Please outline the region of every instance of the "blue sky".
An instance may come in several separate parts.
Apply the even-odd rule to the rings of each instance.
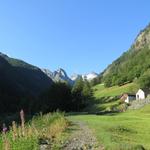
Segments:
[[[43,68],[48,68],[52,71],[60,67],[64,68],[70,76],[73,73],[87,73],[92,71],[101,72],[109,64],[118,57],[125,51],[128,50],[140,30],[144,28],[150,21],[150,13],[149,8],[150,4],[150,0],[20,0],[6,0],[4,1],[0,0],[0,51],[14,57],[22,59],[30,63]]]

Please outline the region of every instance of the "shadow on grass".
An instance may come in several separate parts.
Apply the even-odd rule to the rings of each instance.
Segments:
[[[122,112],[114,111],[99,111],[97,112],[76,112],[66,113],[65,116],[67,117],[68,116],[72,116],[85,115],[95,115],[108,116],[114,116],[119,114],[120,113]]]
[[[118,98],[119,100],[119,96],[112,97],[108,96],[107,97],[103,97],[95,99],[94,101],[95,103],[104,104],[112,102],[115,102]]]
[[[120,112],[117,107],[120,105],[119,100],[118,102],[119,97],[117,96],[115,97],[102,97],[98,99],[94,98],[88,101],[87,105],[83,110],[84,112],[73,113],[70,115],[77,115],[81,114],[84,115],[89,114],[104,115],[112,116],[118,114]]]

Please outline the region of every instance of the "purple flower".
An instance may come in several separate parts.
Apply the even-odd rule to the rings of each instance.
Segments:
[[[7,128],[4,122],[3,125],[3,131],[2,129],[3,133],[6,133],[8,129]]]

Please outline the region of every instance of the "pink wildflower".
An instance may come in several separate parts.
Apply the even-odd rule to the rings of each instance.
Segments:
[[[7,128],[4,122],[3,125],[3,130],[2,130],[4,134],[6,133],[8,129]]]

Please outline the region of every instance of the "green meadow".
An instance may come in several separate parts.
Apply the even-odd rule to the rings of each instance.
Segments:
[[[150,105],[148,105],[138,110],[132,110],[120,113],[116,113],[103,115],[79,115],[69,116],[68,119],[73,121],[74,122],[78,121],[82,121],[84,122],[92,129],[98,140],[99,144],[104,146],[106,150],[140,150],[145,149],[149,150],[150,148],[150,133],[149,135],[150,127]],[[103,84],[98,85],[93,88],[94,94],[96,101],[94,105],[88,108],[93,111],[109,110],[107,109],[110,108],[114,106],[119,107],[122,105],[119,100],[115,97],[125,93],[134,93],[138,90],[138,86],[134,83],[130,83],[122,86],[116,86],[109,88],[105,88]]]
[[[147,105],[147,106],[139,110],[132,111],[128,111],[123,113],[112,114],[106,115],[78,115],[70,116],[67,118],[73,121],[81,121],[86,122],[91,129],[92,129],[98,140],[99,144],[103,145],[104,146],[106,150],[141,150],[144,148],[148,150],[150,149],[150,133],[149,135],[150,129],[150,105]]]
[[[135,83],[129,83],[122,86],[115,86],[107,88],[105,88],[104,84],[99,84],[93,87],[94,100],[92,101],[91,102],[89,106],[85,109],[85,111],[92,112],[105,111],[118,110],[124,109],[126,106],[126,105],[121,103],[119,96],[120,96],[124,93],[136,93],[136,92],[139,88],[137,84]]]
[[[97,98],[106,97],[110,97],[110,96],[112,97],[120,95],[124,93],[135,93],[138,89],[139,88],[137,84],[133,83],[128,83],[130,84],[126,84],[122,86],[115,86],[107,88],[104,87],[104,84],[99,84],[93,87],[94,92],[94,96]]]

